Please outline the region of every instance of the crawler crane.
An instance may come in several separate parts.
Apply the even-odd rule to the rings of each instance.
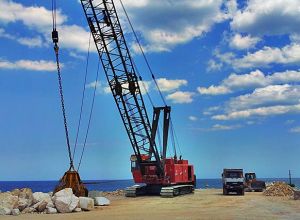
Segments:
[[[196,181],[193,165],[189,165],[188,160],[178,159],[176,155],[172,158],[166,158],[171,107],[167,106],[154,108],[153,119],[151,125],[142,95],[139,83],[139,78],[123,32],[116,9],[115,4],[113,0],[81,0],[82,6],[105,73],[110,88],[133,149],[134,153],[131,157],[131,170],[135,183],[143,185],[126,188],[126,196],[134,197],[143,194],[159,194],[164,197],[170,197],[193,192]],[[160,114],[163,111],[163,151],[159,152],[155,141]]]

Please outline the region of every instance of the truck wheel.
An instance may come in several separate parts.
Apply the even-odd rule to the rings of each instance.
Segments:
[[[244,196],[245,192],[244,194],[244,189],[242,189],[240,195]]]
[[[223,195],[227,195],[228,193],[227,189],[224,187],[223,188]]]

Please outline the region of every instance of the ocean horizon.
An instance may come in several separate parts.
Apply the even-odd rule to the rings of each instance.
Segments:
[[[48,181],[0,181],[0,191],[4,192],[14,190],[12,189],[31,188],[33,192],[52,192],[55,187],[58,183],[58,181]],[[130,186],[134,185],[133,179],[128,179],[126,180],[83,180],[88,190],[107,191],[113,191],[123,189]],[[197,179],[197,184],[196,189],[222,189],[222,181],[219,177],[215,179]],[[289,178],[261,178],[259,179],[268,182],[281,181],[289,183]],[[300,187],[300,178],[293,178],[291,182],[297,186],[295,187]]]

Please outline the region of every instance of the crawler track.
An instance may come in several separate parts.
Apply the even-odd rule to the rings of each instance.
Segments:
[[[134,197],[144,195],[160,195],[161,197],[168,198],[172,198],[180,195],[189,194],[194,192],[194,186],[192,185],[179,185],[163,187],[161,186],[142,186],[137,185],[130,187],[126,188],[125,192],[125,196],[128,197]]]

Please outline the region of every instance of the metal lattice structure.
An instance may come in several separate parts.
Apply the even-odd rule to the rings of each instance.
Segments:
[[[155,141],[151,139],[151,127],[140,88],[135,68],[127,45],[124,36],[116,10],[113,0],[81,0],[82,6],[84,10],[94,41],[96,45],[103,68],[117,106],[128,135],[135,154],[137,158],[143,174],[146,166],[156,166],[160,178],[164,175],[163,167]],[[150,155],[149,160],[142,160],[142,155]]]

